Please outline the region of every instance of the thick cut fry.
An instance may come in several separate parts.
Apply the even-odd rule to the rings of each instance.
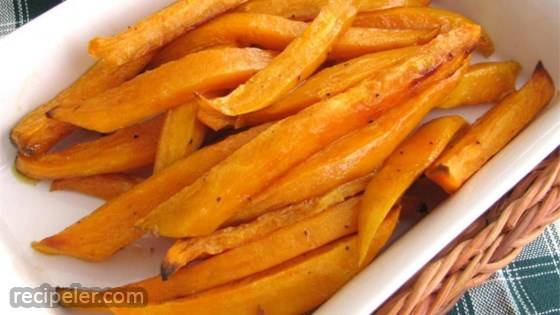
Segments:
[[[129,125],[183,104],[193,98],[193,92],[201,92],[211,90],[219,90],[237,85],[247,79],[257,71],[265,67],[273,57],[273,53],[253,48],[223,48],[204,51],[186,56],[181,59],[151,71],[146,72],[121,85],[82,102],[69,106],[55,108],[49,112],[51,117],[77,125],[87,129],[103,132],[109,132]],[[119,115],[114,112],[124,113]]]
[[[224,228],[206,236],[178,240],[174,244],[168,251],[162,263],[161,270],[161,276],[165,280],[173,273],[190,262],[198,258],[204,258],[208,256],[218,255],[227,250],[238,247],[248,242],[260,239],[265,236],[281,228],[295,223],[315,214],[315,208],[311,202],[308,202],[265,214],[251,222],[237,226]]]
[[[229,283],[202,293],[160,304],[155,304],[140,308],[116,308],[111,310],[117,314],[198,314],[265,314],[269,315],[298,314],[306,313],[321,304],[339,289],[356,274],[362,269],[358,265],[357,236],[351,236],[298,257],[285,263],[237,282]],[[398,221],[399,209],[395,209],[383,224],[375,238],[370,251],[375,254],[379,253],[390,237]],[[247,263],[256,263],[252,260],[268,259],[260,251],[253,256]],[[272,255],[274,251],[268,247],[263,250]],[[302,236],[304,236],[304,231],[300,231]],[[314,237],[311,232],[308,237]],[[277,246],[284,246],[282,242]]]
[[[357,220],[359,196],[333,206],[321,213],[277,230],[254,241],[216,256],[204,260],[197,264],[180,269],[168,279],[163,281],[157,276],[123,286],[142,289],[146,290],[149,304],[156,304],[204,291],[208,289],[232,282],[268,269],[348,235],[353,234],[357,231]],[[58,290],[74,295],[81,292],[73,289],[65,288]],[[76,307],[78,305],[64,305]]]
[[[235,118],[224,115],[217,111],[209,107],[205,106],[201,106],[198,112],[197,118],[205,125],[215,131],[219,131],[235,124]]]
[[[196,1],[188,0],[180,0],[175,3],[150,16],[130,27],[126,30],[115,36],[103,38],[94,38],[89,45],[89,54],[96,58],[102,58],[110,63],[119,65],[135,59],[145,55],[160,48],[190,29],[212,18],[245,2],[247,0],[200,0]]]
[[[515,90],[515,84],[518,74],[521,69],[520,64],[514,61],[504,62],[482,63],[470,66],[456,89],[451,93],[440,107],[443,108],[449,108],[464,105],[474,105],[498,101],[505,95]]]
[[[449,116],[433,120],[423,126],[404,142],[388,157],[383,166],[375,175],[367,186],[364,196],[361,201],[359,216],[359,240],[360,266],[368,263],[367,258],[370,254],[369,249],[380,225],[385,219],[390,210],[409,187],[441,153],[459,130],[467,126],[466,121],[459,116]]]
[[[531,78],[522,89],[509,95],[480,118],[465,135],[460,138],[456,143],[443,153],[441,157],[427,170],[426,175],[441,186],[447,193],[453,193],[481,167],[498,152],[530,122],[542,108],[548,104],[556,92],[554,84],[546,69],[539,62]]]
[[[161,235],[178,238],[210,234],[237,212],[248,204],[249,199],[291,168],[336,139],[367,124],[368,121],[383,111],[403,101],[416,89],[440,79],[442,75],[448,76],[455,72],[458,67],[444,67],[457,58],[466,58],[478,40],[481,28],[473,25],[465,25],[440,36],[420,50],[418,54],[363,81],[358,85],[339,95],[309,107],[305,110],[276,123],[214,168],[207,174],[160,205],[144,219],[138,222],[138,226]]]
[[[364,177],[340,186],[321,197],[302,202],[284,209],[265,214],[259,217],[253,213],[247,213],[245,217],[237,218],[237,221],[247,222],[238,226],[223,229],[207,236],[180,240],[175,243],[168,252],[162,264],[162,278],[166,278],[172,273],[196,258],[219,254],[229,249],[238,247],[248,242],[262,238],[276,230],[303,220],[310,217],[363,192],[371,176]]]
[[[302,81],[308,77],[326,60],[328,52],[337,38],[348,29],[357,11],[353,4],[352,0],[330,0],[326,6],[322,8],[320,14],[310,23],[302,34],[291,42],[288,46],[263,69],[250,78],[246,83],[242,84],[232,91],[229,95],[211,100],[203,98],[211,107],[229,116],[235,116],[255,111],[268,106],[286,94]]]
[[[181,269],[165,282],[157,276],[114,289],[115,290],[129,287],[145,290],[150,305],[162,303],[204,291],[219,286],[224,285],[271,268],[322,246],[357,231],[357,199],[355,198],[334,207],[314,217],[279,230],[259,240],[203,261],[198,264]],[[382,229],[391,228],[383,232],[389,237],[397,221],[400,208],[396,207],[384,223]],[[83,291],[67,288],[59,288],[57,292],[75,296]],[[80,305],[67,305],[69,307],[79,307]],[[278,250],[270,250],[274,247]],[[357,263],[353,262],[355,268]],[[67,299],[74,301],[78,299]]]
[[[210,107],[203,102],[198,102],[199,106],[199,109],[197,113],[197,118],[204,124],[208,127],[215,131],[218,131],[227,127],[234,126],[236,117],[227,116],[221,113]]]
[[[399,55],[403,58],[417,51],[417,47],[406,47],[362,56],[320,71],[284,98],[272,105],[259,111],[239,116],[235,122],[235,127],[243,127],[280,119],[296,113],[309,105],[342,92],[373,73],[399,60]],[[465,105],[474,105],[498,101],[503,96],[515,89],[515,81],[520,69],[519,63],[512,61],[505,62],[490,62],[471,65],[455,89],[447,98],[443,104],[438,104],[439,108],[450,108]],[[221,128],[229,125],[229,121],[217,125]]]
[[[147,64],[153,56],[149,55],[135,60],[121,66],[114,66],[101,61],[94,65],[74,83],[51,100],[35,109],[23,117],[11,131],[11,140],[18,149],[19,153],[28,156],[33,156],[42,154],[46,152],[67,135],[76,129],[75,127],[69,124],[48,118],[45,114],[50,110],[58,106],[64,106],[75,103],[94,96],[109,89],[117,86],[138,74]]]
[[[280,16],[291,19],[306,21],[311,20],[317,16],[321,7],[325,6],[329,0],[251,0],[235,9],[236,12],[241,12],[267,14]],[[358,0],[354,2],[359,12],[369,12],[397,7],[420,6],[425,6],[429,4],[430,0]]]
[[[89,176],[93,175],[128,171],[152,164],[154,160],[159,136],[163,120],[163,117],[157,117],[149,121],[125,128],[114,133],[95,140],[76,144],[67,149],[57,152],[49,153],[36,158],[19,155],[16,160],[16,169],[28,177],[40,179],[54,179]]]
[[[371,178],[372,174],[367,175],[339,186],[333,189],[324,195],[298,203],[296,206],[310,204],[317,209],[321,211],[331,206],[342,202],[351,197],[358,195],[364,191]],[[237,213],[226,222],[224,226],[236,225],[254,220],[265,213],[259,208],[254,207],[245,209]]]
[[[198,103],[194,100],[181,106],[171,109],[167,112],[158,144],[156,156],[154,164],[154,172],[158,172],[167,167],[176,161],[190,154],[199,148],[203,141],[206,131],[205,127],[197,120]]]
[[[230,137],[216,144],[204,148],[179,161],[136,186],[126,193],[110,201],[79,221],[57,234],[32,244],[33,248],[47,254],[65,255],[91,261],[99,261],[109,257],[119,249],[133,242],[145,233],[134,227],[134,223],[148,213],[159,204],[194,181],[237,149],[268,127],[266,124]]]
[[[120,174],[107,174],[103,175],[97,175],[85,177],[70,178],[55,180],[51,183],[50,190],[53,191],[61,191],[59,190],[75,191],[106,200],[112,199],[128,191],[145,179],[144,178],[136,176]]]
[[[242,127],[284,118],[297,112],[314,103],[337,94],[356,84],[376,71],[412,54],[417,51],[417,47],[409,47],[386,51],[362,56],[325,69],[319,72],[278,102],[260,111],[239,116],[235,123],[235,127]],[[464,105],[473,105],[497,101],[503,96],[512,91],[515,86],[515,81],[520,68],[519,64],[515,62],[497,62],[493,63],[483,63],[470,66],[458,85],[442,104],[438,104],[438,108],[449,108]],[[221,127],[227,126],[229,122],[224,122]]]
[[[329,190],[344,183],[372,172],[380,166],[383,162],[419,123],[428,112],[442,101],[456,87],[463,71],[458,71],[455,75],[436,84],[410,100],[393,108],[385,113],[371,124],[355,131],[336,141],[292,169],[255,197],[245,210],[241,210],[238,214],[243,216],[243,212],[256,213],[261,213],[305,200],[324,193]]]
[[[440,9],[425,7],[407,7],[405,8],[397,8],[367,13],[359,14],[355,20],[353,26],[360,27],[386,28],[391,29],[430,29],[439,28],[442,32],[446,32],[453,28],[466,24],[474,24],[474,22],[459,14],[452,12]],[[491,39],[483,28],[477,49],[486,56],[492,55],[494,51],[494,45]]]
[[[237,118],[236,123],[236,127],[241,127],[249,125],[255,125],[265,121],[269,121],[281,119],[298,112],[306,107],[315,103],[343,92],[378,71],[399,61],[411,56],[419,50],[417,46],[403,48],[375,53],[362,56],[333,66],[320,71],[279,101],[268,107],[253,113],[248,113]]]
[[[282,50],[306,30],[308,23],[288,20],[277,16],[263,14],[243,13],[231,13],[218,18],[204,25],[197,29],[182,36],[167,46],[153,58],[152,67],[177,59],[188,54],[219,45],[257,46],[274,50]],[[351,27],[335,41],[328,56],[329,59],[349,59],[368,53],[425,43],[437,35],[438,29],[424,30],[400,30]]]

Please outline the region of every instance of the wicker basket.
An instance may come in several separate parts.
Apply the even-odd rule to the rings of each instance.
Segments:
[[[504,267],[517,257],[525,245],[537,238],[549,224],[560,218],[560,147],[555,151],[480,218],[465,231],[384,304],[375,314],[444,314],[452,308],[465,291],[483,283],[495,272]]]

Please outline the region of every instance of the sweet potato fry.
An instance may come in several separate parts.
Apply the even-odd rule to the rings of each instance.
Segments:
[[[325,6],[329,0],[251,0],[240,6],[234,10],[238,12],[255,13],[275,15],[294,20],[309,21],[316,17],[321,7]],[[359,12],[367,12],[392,8],[396,7],[419,6],[425,6],[429,4],[430,0],[359,0],[354,2]]]
[[[235,125],[235,118],[227,116],[205,105],[204,106],[200,106],[197,117],[203,124],[215,131],[218,131],[226,128]]]
[[[290,20],[276,16],[263,14],[245,13],[231,13],[222,16],[204,25],[199,28],[180,37],[160,51],[153,60],[150,66],[154,67],[170,61],[178,59],[188,54],[219,45],[258,46],[266,49],[277,50],[282,50],[306,30],[308,23]],[[368,53],[426,43],[437,35],[438,29],[424,30],[400,30],[351,27],[336,40],[328,56],[329,59],[349,59]]]
[[[457,85],[463,71],[458,71],[455,75],[438,83],[406,102],[391,109],[369,125],[353,132],[332,143],[303,162],[290,170],[262,192],[255,196],[247,208],[239,212],[263,213],[271,209],[276,209],[320,195],[331,189],[344,183],[372,172],[380,166],[383,162],[420,122],[427,113],[441,102]]]
[[[322,196],[310,199],[296,204],[296,205],[311,204],[321,211],[331,206],[342,202],[351,197],[357,196],[364,191],[372,176],[372,174],[367,175],[339,186],[331,190]],[[227,220],[224,226],[236,225],[254,220],[265,213],[261,208],[251,207],[243,209]]]
[[[173,273],[190,262],[196,259],[220,254],[227,250],[238,247],[246,243],[263,238],[265,236],[281,228],[295,223],[316,214],[313,202],[304,202],[281,210],[270,212],[259,217],[254,221],[237,226],[227,227],[216,231],[210,235],[198,237],[177,240],[168,251],[162,263],[161,270],[162,279],[165,280]]]
[[[87,176],[128,171],[152,164],[154,160],[159,136],[164,117],[157,117],[146,122],[122,129],[114,133],[95,140],[76,144],[65,150],[49,153],[35,158],[19,155],[16,160],[16,169],[28,177],[40,179],[55,179]]]
[[[245,2],[247,0],[201,0],[197,1],[185,0],[179,0],[171,5],[135,24],[119,34],[111,37],[99,38],[94,38],[89,45],[89,54],[96,58],[102,58],[108,62],[113,64],[120,65],[145,55],[160,48],[190,29],[212,18]]]
[[[342,92],[374,72],[399,60],[399,56],[403,58],[416,51],[417,47],[408,47],[365,55],[325,69],[319,72],[289,94],[284,98],[272,105],[259,111],[239,116],[234,123],[237,128],[285,118],[314,103]],[[465,105],[481,104],[500,100],[500,98],[513,90],[520,67],[517,62],[510,61],[508,62],[493,62],[476,64],[469,67],[459,84],[447,98],[444,103],[438,105],[439,108],[450,108]],[[232,123],[228,121],[217,125],[222,128]],[[217,119],[222,119],[227,116],[217,114]]]
[[[345,201],[352,197],[360,195],[365,189],[365,188],[371,179],[374,173],[372,173],[362,177],[339,186],[333,189],[319,198],[315,198],[316,202],[315,206],[319,209],[325,209],[331,207],[331,206]]]
[[[360,27],[386,28],[393,29],[430,29],[439,28],[442,32],[446,32],[453,28],[463,24],[474,24],[474,22],[459,14],[445,10],[427,7],[408,7],[404,8],[397,8],[379,11],[360,14],[356,17],[353,26]],[[483,28],[478,48],[478,50],[486,56],[490,56],[494,51],[494,46],[491,39]]]
[[[311,75],[326,59],[328,52],[337,38],[348,29],[357,11],[353,4],[352,0],[330,0],[327,5],[322,8],[318,16],[309,24],[301,35],[296,38],[277,56],[263,69],[255,74],[246,82],[240,85],[226,96],[213,99],[207,99],[202,96],[202,101],[208,104],[213,108],[229,116],[235,116],[255,111],[268,106],[286,94],[301,82]]]
[[[298,112],[306,107],[315,103],[343,92],[381,69],[394,64],[403,59],[411,56],[419,50],[417,46],[409,47],[375,53],[362,56],[324,69],[314,75],[286,96],[270,106],[258,111],[239,116],[236,121],[236,127],[241,127],[249,125],[255,125],[267,121],[278,120]]]
[[[193,91],[202,92],[209,90],[218,90],[238,85],[257,71],[265,67],[273,57],[273,53],[253,48],[223,48],[204,51],[189,55],[181,59],[151,71],[146,72],[119,86],[79,103],[66,107],[57,107],[48,112],[52,118],[64,121],[92,130],[103,132],[110,132],[163,112],[169,109],[183,104],[193,98]],[[126,115],[113,115],[114,112],[126,113]]]
[[[198,102],[193,100],[185,104],[171,109],[167,111],[158,144],[156,156],[154,164],[154,172],[158,172],[167,167],[176,161],[190,154],[199,148],[203,141],[206,130],[204,126],[197,120]]]
[[[114,66],[101,61],[92,66],[91,68],[69,87],[61,92],[54,98],[48,102],[38,107],[23,117],[11,131],[11,140],[18,149],[19,153],[26,156],[33,156],[42,154],[46,152],[67,135],[76,129],[75,127],[69,124],[48,118],[45,114],[55,107],[75,103],[94,96],[109,89],[117,86],[139,73],[147,64],[150,60],[152,56],[148,55],[121,66]]]
[[[171,274],[194,259],[219,254],[227,250],[238,247],[248,242],[259,239],[279,229],[306,219],[363,192],[371,177],[369,175],[338,187],[323,196],[305,201],[283,209],[264,214],[257,218],[257,214],[247,213],[245,217],[237,218],[239,221],[248,223],[219,230],[207,236],[178,240],[169,250],[162,264],[162,276],[164,280]]]
[[[160,203],[167,199],[202,175],[269,126],[263,125],[230,137],[216,144],[201,149],[142,182],[126,193],[108,202],[88,215],[59,233],[32,244],[33,248],[47,254],[65,255],[91,261],[99,261],[109,257],[119,249],[133,242],[145,233],[134,227],[134,223],[145,215]]]
[[[199,294],[159,304],[151,304],[142,308],[116,308],[111,310],[117,314],[167,314],[171,313],[200,314],[256,314],[260,313],[269,314],[301,314],[311,310],[322,303],[362,269],[358,266],[357,236],[351,236],[322,247],[272,268],[239,281],[226,284]],[[375,254],[379,253],[392,234],[398,220],[399,209],[395,209],[383,224],[375,238],[370,251]],[[258,252],[245,259],[242,264],[236,265],[236,270],[248,264],[258,264],[260,260],[267,260],[269,252],[271,256],[281,251],[270,251],[270,247],[263,248],[267,254],[262,256],[262,251]],[[298,242],[303,242],[307,241],[304,230],[300,230]],[[277,245],[284,247],[287,239]],[[182,280],[180,284],[185,285],[190,282]],[[313,233],[309,233],[309,237],[313,238]],[[297,246],[293,240],[288,241]]]
[[[368,121],[383,111],[403,101],[416,89],[455,72],[458,67],[444,67],[458,58],[466,58],[478,40],[480,33],[480,27],[473,25],[464,25],[438,37],[421,49],[418,54],[365,80],[345,92],[325,101],[317,103],[298,113],[276,123],[215,167],[203,177],[160,205],[146,217],[138,222],[138,226],[161,235],[178,238],[210,234],[237,212],[248,204],[249,200],[284,173],[336,139],[367,124]]]
[[[354,234],[357,230],[358,197],[335,206],[316,216],[276,231],[261,239],[243,246],[205,260],[197,264],[181,269],[166,281],[162,281],[161,277],[156,276],[118,288],[114,290],[127,287],[144,289],[148,297],[148,304],[157,304],[197,293],[253,275],[283,263],[347,235]],[[388,220],[384,222],[382,228],[391,227],[396,224],[400,208],[396,207]],[[59,288],[58,292],[75,296],[82,291],[69,288]],[[69,307],[79,307],[80,305],[65,304]],[[275,247],[279,250],[269,250]],[[77,299],[67,299],[73,301]]]
[[[438,107],[449,108],[464,105],[473,105],[499,101],[505,95],[515,90],[515,83],[519,72],[521,68],[518,62],[512,61],[506,62],[494,62],[477,64],[470,66],[458,86],[447,98],[443,104]]]
[[[206,104],[197,100],[199,106],[197,114],[197,118],[205,125],[215,131],[218,131],[231,126],[235,126],[235,117],[230,117],[223,114],[210,107]],[[204,96],[207,97],[215,97],[222,96],[228,93],[221,91],[220,91],[221,92],[209,93],[205,93]]]
[[[383,166],[375,175],[367,187],[360,205],[359,220],[359,261],[361,265],[367,264],[368,251],[381,223],[398,200],[412,184],[441,153],[459,130],[467,126],[466,121],[459,116],[449,116],[433,120],[423,126],[404,142],[388,157]]]
[[[478,120],[466,134],[459,139],[456,143],[443,153],[441,157],[427,170],[426,175],[441,186],[447,193],[453,193],[492,157],[499,151],[527,125],[537,114],[541,109],[547,105],[556,92],[554,84],[546,69],[539,62],[531,78],[522,89],[509,95],[491,109]]]
[[[70,191],[74,191],[106,200],[112,199],[128,191],[133,187],[145,179],[144,178],[132,175],[116,174],[106,174],[102,175],[96,175],[85,177],[68,178],[55,180],[51,183],[50,190],[53,191],[58,191],[63,190]]]

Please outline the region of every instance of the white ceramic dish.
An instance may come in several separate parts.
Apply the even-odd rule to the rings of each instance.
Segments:
[[[61,309],[15,309],[10,307],[8,297],[10,289],[15,286],[37,286],[43,283],[55,285],[67,285],[78,282],[85,286],[106,287],[136,280],[156,273],[166,244],[148,237],[120,252],[107,262],[92,264],[65,257],[47,256],[31,251],[30,242],[56,232],[84,215],[100,204],[98,200],[71,193],[48,193],[48,184],[42,183],[34,186],[22,183],[12,175],[12,164],[15,152],[8,140],[9,130],[22,115],[38,104],[49,99],[79,76],[93,62],[86,54],[87,41],[95,35],[113,33],[167,4],[172,0],[106,0],[90,1],[68,0],[0,41],[0,103],[2,107],[0,122],[0,267],[2,280],[0,286],[0,313],[67,314],[71,312]],[[369,267],[318,310],[318,314],[367,314],[381,304],[384,300],[560,143],[560,107],[556,99],[540,117],[467,183],[464,188],[397,241]],[[524,66],[523,81],[538,60],[542,60],[558,84],[560,75],[559,55],[560,3],[556,0],[531,1],[527,0],[441,0],[434,3],[461,12],[484,25],[495,41],[498,53],[494,58],[519,60]],[[473,120],[483,111],[484,107],[455,111]]]

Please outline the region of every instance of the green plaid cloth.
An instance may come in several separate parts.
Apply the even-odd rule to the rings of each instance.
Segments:
[[[499,271],[483,285],[467,292],[450,313],[454,315],[505,315],[516,314],[547,315],[560,314],[560,222],[547,228],[544,234],[525,248],[517,259],[505,268]],[[7,34],[64,0],[0,0],[0,36]]]
[[[0,0],[0,36],[5,35],[11,32],[47,10],[62,2],[64,0]]]
[[[495,315],[524,314],[539,315],[560,314],[560,225],[559,221],[547,228],[541,236],[524,248],[516,260],[495,274],[484,284],[467,292],[450,313],[454,315],[480,315],[484,314]]]

